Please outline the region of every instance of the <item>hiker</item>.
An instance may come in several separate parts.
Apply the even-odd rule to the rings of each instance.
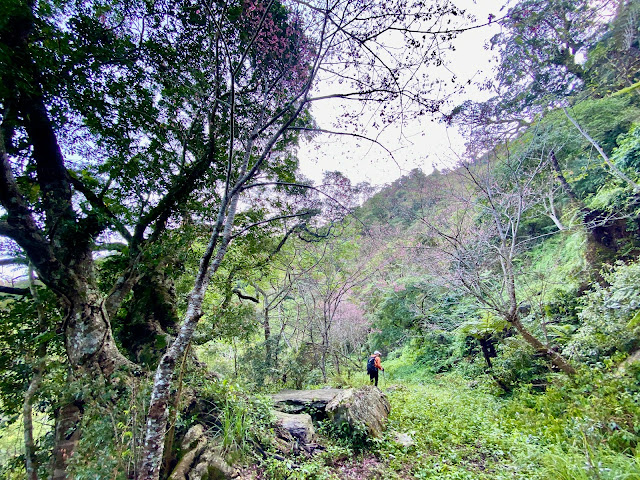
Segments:
[[[381,360],[380,357],[381,353],[379,351],[375,351],[369,358],[367,364],[367,373],[369,374],[371,383],[375,382],[375,386],[378,387],[378,378],[379,370],[385,371],[381,364]]]

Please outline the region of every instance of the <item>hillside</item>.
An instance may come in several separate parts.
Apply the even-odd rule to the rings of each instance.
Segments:
[[[96,2],[7,0],[0,7],[0,474],[10,480],[378,479],[636,479],[640,471],[640,0],[516,0],[482,20],[451,2],[316,2],[233,0],[226,2]],[[395,146],[383,144],[387,127],[411,130],[429,118],[464,134],[467,142],[449,168],[426,173],[417,168],[377,190],[334,171],[315,184],[300,173],[297,157],[302,140],[322,149],[321,136],[353,138],[393,155]],[[497,31],[486,43],[495,69],[461,81],[451,70],[447,59],[467,31]],[[335,107],[334,131],[318,125],[316,104]],[[278,398],[302,396],[293,407]]]

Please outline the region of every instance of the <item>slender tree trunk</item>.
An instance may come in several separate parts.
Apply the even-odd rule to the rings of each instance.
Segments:
[[[44,359],[40,359],[38,366],[34,367],[33,375],[29,386],[25,395],[23,406],[24,448],[25,446],[25,467],[27,480],[38,480],[37,472],[38,466],[35,454],[35,445],[33,433],[32,407],[35,395],[41,384],[43,379]]]
[[[590,142],[595,149],[596,149],[610,169],[613,174],[631,186],[636,193],[640,191],[640,186],[618,168],[616,166],[610,159],[599,144],[594,140],[568,112],[567,108],[562,108],[566,116],[570,121],[578,130],[585,139]]]
[[[47,347],[47,343],[42,343],[37,350],[37,358],[33,367],[33,375],[24,398],[23,407],[23,420],[25,452],[25,470],[27,480],[38,480],[37,472],[38,468],[33,430],[32,406],[37,392],[43,380],[46,359]],[[32,264],[29,264],[29,289],[33,300],[36,306],[36,310],[38,317],[38,325],[41,331],[45,331],[47,327],[45,313],[35,285],[34,269]]]
[[[265,295],[264,306],[263,326],[264,330],[265,352],[265,362],[266,366],[270,369],[272,367],[273,355],[271,341],[271,333],[269,312],[269,308],[267,300]]]
[[[490,375],[498,385],[504,392],[510,392],[511,388],[501,379],[494,373],[491,358],[496,357],[495,349],[490,339],[486,338],[478,338],[478,342],[480,343],[484,358],[487,365],[487,369],[486,373]]]
[[[315,365],[319,365],[320,363],[319,359],[318,358],[317,351],[315,343],[313,328],[313,323],[311,323],[310,326],[309,339],[310,337],[310,343],[312,347],[313,351],[314,361]]]
[[[159,480],[168,415],[168,404],[170,396],[170,388],[175,370],[177,360],[183,356],[192,338],[198,322],[202,315],[202,305],[211,275],[217,271],[225,255],[229,244],[239,196],[235,194],[230,201],[226,218],[224,204],[220,208],[219,217],[208,245],[207,250],[201,260],[199,269],[195,284],[189,296],[185,317],[175,340],[161,359],[156,370],[149,408],[145,438],[138,480]],[[223,239],[218,239],[221,232]]]
[[[168,406],[170,395],[170,389],[177,360],[183,356],[195,330],[198,321],[202,314],[201,311],[206,285],[200,284],[195,287],[190,296],[186,315],[178,336],[168,350],[163,356],[156,370],[149,409],[147,416],[147,423],[145,440],[139,477],[140,480],[159,480],[161,461],[163,457],[164,442],[168,417]]]
[[[232,339],[233,360],[234,362],[234,374],[236,378],[238,377],[238,373],[237,356],[237,347],[235,341],[235,339]]]
[[[483,356],[487,365],[489,369],[492,369],[491,355],[489,349],[489,342],[491,341],[485,338],[479,338],[478,341],[480,344],[483,354]]]
[[[173,445],[175,437],[175,425],[178,412],[180,408],[180,402],[182,394],[183,380],[191,344],[189,343],[183,357],[178,382],[178,387],[175,394],[170,418],[168,422],[169,428],[166,438],[165,445],[165,451],[163,463],[163,467],[164,471],[168,472],[173,458]]]
[[[552,220],[558,229],[558,230],[563,231],[567,229],[562,223],[558,216],[555,206],[554,200],[554,196],[552,191],[550,191],[547,197],[549,203],[547,206],[546,201],[543,200],[543,204],[545,208],[546,215]]]
[[[262,296],[263,317],[262,321],[264,337],[265,353],[265,364],[269,370],[272,367],[273,357],[271,338],[270,315],[270,304],[266,292],[259,287],[254,285],[255,290]]]
[[[326,326],[326,319],[322,334],[322,339],[321,362],[321,369],[323,376],[323,381],[327,383],[327,370],[326,372],[327,365],[328,343],[328,334]]]
[[[565,193],[578,205],[583,213],[588,213],[589,211],[585,206],[583,202],[577,195],[571,186],[566,179],[563,173],[556,156],[554,151],[552,150],[549,155],[553,167]]]

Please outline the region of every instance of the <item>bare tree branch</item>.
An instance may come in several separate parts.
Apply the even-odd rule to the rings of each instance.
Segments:
[[[1,285],[0,286],[0,293],[2,293],[14,295],[26,296],[30,295],[30,291],[29,288],[18,288]]]

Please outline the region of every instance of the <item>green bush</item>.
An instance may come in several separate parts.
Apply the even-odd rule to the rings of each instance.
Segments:
[[[355,452],[361,452],[369,448],[372,440],[369,436],[365,425],[357,423],[352,426],[348,422],[344,422],[337,424],[330,420],[326,419],[320,423],[318,430],[319,433],[336,441],[338,445],[349,448]]]
[[[583,307],[578,317],[582,323],[565,349],[565,355],[592,363],[603,361],[613,355],[618,351],[628,353],[640,347],[640,263],[636,262],[627,265],[620,263],[604,272],[603,277],[608,285],[594,285],[591,290],[582,297]]]
[[[98,382],[89,385],[78,382],[69,385],[69,393],[84,404],[81,429],[82,434],[69,464],[68,476],[77,480],[92,480],[108,478],[115,480],[127,480],[136,470],[136,466],[139,461],[145,432],[145,405],[148,401],[150,390],[150,381],[135,379],[130,379],[126,389],[117,388]],[[71,401],[68,397],[65,401]]]
[[[198,391],[198,402],[200,406],[188,423],[202,423],[218,438],[224,451],[234,457],[245,455],[251,451],[253,442],[268,443],[273,436],[271,431],[272,417],[271,409],[272,405],[270,398],[254,394],[250,395],[237,384],[225,380],[208,382]]]

